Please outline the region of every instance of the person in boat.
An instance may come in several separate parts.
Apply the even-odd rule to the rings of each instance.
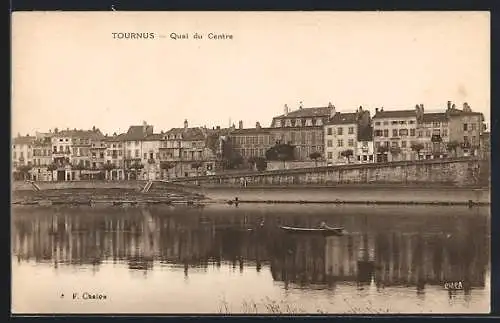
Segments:
[[[325,222],[326,221],[323,221],[321,222],[319,227],[322,229],[323,229],[327,228],[327,226]]]

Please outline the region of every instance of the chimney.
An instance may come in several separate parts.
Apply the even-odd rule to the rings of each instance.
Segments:
[[[472,111],[470,107],[467,102],[464,102],[463,105],[463,111],[466,112],[470,112]]]
[[[299,103],[299,109],[303,109],[303,103],[301,100]]]
[[[380,112],[383,112],[384,111],[384,107],[381,107]]]
[[[95,132],[96,130],[95,124],[92,128],[92,131]]]
[[[261,127],[260,122],[256,122],[256,126],[255,124],[256,129],[261,129]]]
[[[451,101],[447,101],[447,110],[450,110],[451,108]]]
[[[329,101],[328,107],[330,111],[330,118],[333,118],[336,113],[336,109],[334,105],[330,102]]]
[[[188,127],[188,121],[186,118],[184,121],[184,129],[187,129]]]
[[[58,128],[56,128],[58,127],[54,128],[54,133],[56,133],[57,135],[58,131]]]
[[[220,130],[220,126],[217,126],[216,129],[219,130]]]
[[[289,111],[288,105],[286,103],[284,106],[284,114],[285,116],[288,115]]]
[[[363,111],[362,105],[361,107],[360,105],[358,111],[361,112]]]
[[[456,109],[456,105],[454,104],[452,104],[451,109]]]
[[[238,126],[239,129],[243,129],[243,122],[244,121],[240,120]]]
[[[422,104],[420,104],[420,109],[423,115],[424,111],[424,105]]]
[[[375,113],[378,113],[379,112],[379,108],[375,108]]]
[[[52,133],[52,129],[49,129],[49,133]]]

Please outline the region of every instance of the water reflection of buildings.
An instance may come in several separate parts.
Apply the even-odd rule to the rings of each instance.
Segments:
[[[69,209],[65,211],[37,210],[37,216],[19,214],[13,217],[12,243],[14,254],[19,260],[32,259],[38,262],[52,262],[56,266],[62,264],[80,265],[87,264],[97,266],[104,261],[126,262],[130,269],[151,270],[156,262],[174,264],[186,267],[206,267],[210,264],[219,265],[224,262],[241,269],[250,263],[259,270],[263,264],[269,264],[274,279],[278,281],[293,282],[304,284],[349,281],[361,284],[369,283],[373,277],[378,286],[406,285],[420,287],[425,284],[441,285],[447,281],[461,280],[473,287],[483,287],[485,283],[485,273],[489,264],[488,229],[486,222],[473,217],[464,218],[453,222],[424,217],[419,220],[433,225],[433,229],[425,230],[419,225],[408,222],[406,229],[387,220],[384,227],[353,221],[348,229],[349,234],[341,237],[289,236],[279,231],[276,224],[286,220],[288,224],[296,224],[313,226],[322,219],[313,215],[298,215],[285,219],[272,215],[265,215],[265,228],[258,227],[264,216],[258,211],[253,214],[223,214],[201,211],[164,211],[129,209],[93,211],[90,215],[83,209]]]

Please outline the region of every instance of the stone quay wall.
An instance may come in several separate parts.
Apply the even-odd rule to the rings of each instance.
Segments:
[[[171,182],[211,186],[293,186],[355,184],[381,184],[431,186],[464,187],[487,187],[489,183],[489,169],[481,159],[469,158],[438,159],[428,160],[365,164],[359,164],[328,166],[309,168],[265,171],[261,172],[250,172],[246,173],[205,176],[193,178],[180,178],[172,179]]]

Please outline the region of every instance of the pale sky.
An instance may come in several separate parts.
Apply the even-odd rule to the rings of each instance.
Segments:
[[[125,132],[131,124],[141,124],[144,120],[153,125],[156,132],[182,126],[185,117],[191,126],[228,126],[229,119],[238,126],[238,120],[243,120],[245,127],[254,127],[256,121],[268,127],[273,116],[282,114],[285,102],[294,111],[302,100],[305,107],[325,106],[331,101],[339,111],[352,111],[360,105],[374,113],[375,108],[394,109],[411,109],[418,103],[423,103],[427,111],[444,109],[448,100],[455,102],[459,108],[465,100],[475,111],[484,112],[488,125],[490,116],[490,16],[487,12],[206,12],[14,12],[12,19],[12,71],[13,79],[12,134],[70,128],[88,129],[95,125],[105,133]],[[155,39],[113,39],[112,32],[132,32],[155,33]],[[232,34],[233,40],[208,40],[209,32]],[[189,34],[190,40],[171,40],[168,35],[173,32]],[[204,34],[204,39],[196,40],[192,37],[195,32]]]

